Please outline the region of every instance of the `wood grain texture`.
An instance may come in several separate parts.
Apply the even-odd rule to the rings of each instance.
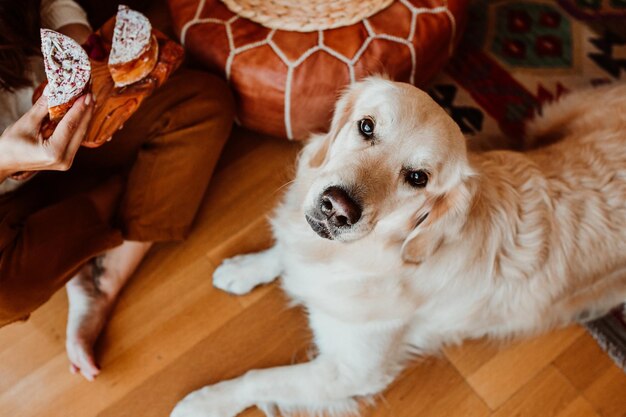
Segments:
[[[568,405],[576,399],[577,393],[571,383],[552,366],[548,365],[500,407],[496,411],[493,415],[495,417],[507,417],[511,416],[528,417],[533,417],[541,415],[552,416],[558,415],[560,411],[566,409]]]
[[[281,291],[273,284],[243,297],[231,296],[212,289],[211,274],[224,257],[268,247],[272,242],[266,218],[281,194],[277,190],[291,178],[293,161],[299,148],[296,144],[260,137],[238,129],[223,155],[188,241],[156,246],[123,293],[109,326],[96,347],[103,372],[93,384],[69,373],[63,345],[68,300],[62,291],[27,321],[0,329],[0,416],[39,417],[146,417],[167,416],[175,402],[190,390],[221,379],[236,376],[251,368],[305,361],[310,337],[302,311],[288,308]],[[413,365],[378,399],[376,407],[364,407],[363,416],[390,417],[475,417],[492,416],[621,417],[626,415],[626,375],[613,364],[580,327],[573,327],[526,341],[503,344],[481,340],[446,349],[440,357],[429,358]],[[244,415],[260,417],[260,411],[251,408]]]
[[[484,364],[473,373],[467,377],[469,383],[479,394],[492,409],[496,409],[527,382],[548,365],[584,331],[578,327],[572,327],[531,339],[516,343],[498,352]]]

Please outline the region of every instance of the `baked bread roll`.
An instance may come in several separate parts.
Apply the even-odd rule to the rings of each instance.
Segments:
[[[89,59],[83,48],[71,38],[52,30],[41,29],[41,44],[46,76],[48,81],[44,93],[48,98],[49,117],[52,122],[58,122],[67,112],[77,98],[87,92],[91,76],[91,67]]]
[[[159,48],[157,39],[153,34],[150,22],[144,15],[121,4],[118,9],[114,30],[111,50],[108,62],[109,70],[116,87],[127,86],[143,79],[151,72],[157,63]]]

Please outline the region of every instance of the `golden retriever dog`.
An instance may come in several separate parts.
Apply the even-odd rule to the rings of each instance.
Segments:
[[[238,295],[279,276],[286,294],[306,309],[318,354],[308,363],[247,372],[244,376],[199,389],[182,400],[172,412],[172,417],[231,417],[254,405],[268,411],[344,414],[357,411],[360,400],[381,392],[392,382],[414,354],[424,355],[466,339],[485,337],[500,338],[532,334],[601,315],[626,299],[626,85],[607,87],[572,94],[548,108],[530,125],[527,152],[501,151],[468,153],[465,140],[455,122],[427,94],[409,85],[371,77],[350,87],[338,103],[329,134],[313,138],[301,153],[294,182],[272,218],[275,245],[269,250],[226,260],[214,273],[214,286]]]

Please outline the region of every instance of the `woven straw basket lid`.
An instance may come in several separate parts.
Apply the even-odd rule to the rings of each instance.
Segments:
[[[291,31],[306,32],[329,29],[351,25],[380,11],[389,6],[395,0],[221,0],[232,12],[269,28],[286,30]]]

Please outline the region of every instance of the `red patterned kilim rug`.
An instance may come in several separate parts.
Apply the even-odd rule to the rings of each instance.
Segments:
[[[505,136],[516,141],[524,134],[524,124],[543,103],[549,102],[575,89],[618,81],[626,69],[626,0],[475,0],[471,7],[468,27],[452,61],[443,74],[432,83],[429,91],[432,97],[452,115],[470,141],[492,137]],[[622,368],[626,369],[626,321],[623,307],[605,317],[585,324],[598,342]]]

